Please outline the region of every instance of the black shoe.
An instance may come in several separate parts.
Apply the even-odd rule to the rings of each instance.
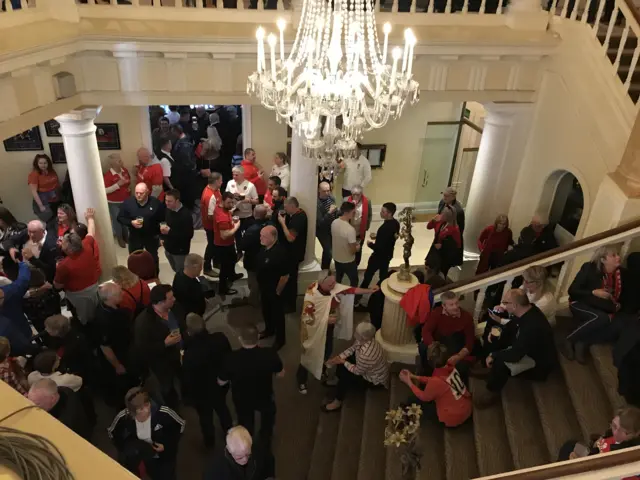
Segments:
[[[587,348],[585,344],[581,342],[577,342],[574,346],[575,352],[575,358],[578,363],[583,364],[583,365],[587,363],[586,360],[586,352]]]
[[[236,273],[230,278],[230,282],[233,282],[240,279],[244,277],[244,274],[240,273]]]
[[[568,339],[564,341],[562,346],[560,350],[562,354],[566,358],[571,361],[575,358],[574,344]]]

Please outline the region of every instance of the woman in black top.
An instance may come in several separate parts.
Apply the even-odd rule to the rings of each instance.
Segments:
[[[27,229],[27,225],[17,221],[13,214],[5,206],[0,206],[0,256],[4,256],[7,255],[13,240],[23,234]]]

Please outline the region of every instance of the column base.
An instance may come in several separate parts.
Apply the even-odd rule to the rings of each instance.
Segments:
[[[316,260],[306,265],[300,267],[298,272],[298,292],[305,292],[311,283],[318,281],[320,272],[321,272],[320,265]]]
[[[380,329],[376,334],[376,339],[380,344],[386,353],[387,359],[390,363],[395,363],[393,362],[408,364],[415,364],[418,353],[418,349],[416,344],[396,345],[386,342],[383,337]]]
[[[541,10],[537,11],[517,10],[511,7],[507,13],[507,26],[513,29],[519,30],[540,31],[544,31],[547,29],[549,22],[549,14],[546,12]]]

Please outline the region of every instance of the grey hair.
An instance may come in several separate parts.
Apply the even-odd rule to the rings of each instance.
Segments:
[[[80,236],[72,232],[67,235],[66,238],[68,245],[68,249],[73,253],[82,251],[83,249],[82,240]]]
[[[186,317],[186,321],[187,331],[189,335],[194,335],[199,333],[205,330],[206,326],[203,317],[195,313],[189,313]]]
[[[605,245],[595,250],[592,256],[590,262],[600,267],[604,258],[605,258],[609,255],[616,254],[620,254],[616,245]]]
[[[121,155],[118,153],[112,153],[107,156],[107,161],[110,163],[117,159],[121,159]]]
[[[54,396],[58,394],[58,385],[50,378],[41,378],[34,383],[30,388],[30,392],[42,391],[49,395]]]
[[[33,220],[28,223],[29,226],[37,226],[39,229],[43,231],[46,230],[46,224],[40,220]]]
[[[548,218],[546,215],[539,213],[537,213],[533,215],[532,220],[537,219],[540,224],[543,225],[547,225],[549,222]]]
[[[101,301],[105,302],[109,300],[119,294],[123,290],[117,283],[111,282],[107,282],[99,286],[98,295]]]
[[[220,118],[218,114],[216,113],[211,113],[209,116],[209,121],[211,125],[216,125],[214,124],[220,123]]]
[[[202,264],[204,263],[204,260],[202,256],[198,254],[190,253],[185,257],[184,266],[188,268],[192,268]]]
[[[241,166],[236,166],[232,168],[232,172],[239,173],[244,175],[244,168]]]
[[[64,336],[69,332],[70,328],[70,322],[69,318],[61,314],[57,314],[46,318],[45,321],[45,327],[52,335],[57,336]]]
[[[356,185],[358,186],[353,186],[351,189],[351,194],[361,194],[363,193],[363,189],[362,186]]]
[[[458,299],[458,295],[454,292],[449,290],[441,293],[440,298],[442,302],[449,300],[451,300]]]
[[[356,340],[364,342],[374,339],[376,333],[376,329],[371,323],[367,322],[362,322],[356,327],[355,336]]]

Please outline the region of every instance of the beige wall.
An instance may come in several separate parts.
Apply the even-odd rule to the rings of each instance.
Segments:
[[[32,151],[24,152],[6,152],[3,145],[0,145],[0,162],[2,174],[0,178],[0,192],[5,206],[11,210],[20,221],[27,221],[34,218],[31,202],[32,198],[27,183],[27,177],[31,169],[33,159],[36,154],[41,152]],[[131,166],[135,161],[135,150],[144,143],[144,138],[142,134],[141,107],[105,107],[96,120],[99,123],[118,123],[122,150],[120,151],[127,166]],[[39,125],[43,143],[44,153],[50,155],[49,143],[63,142],[60,137],[47,137],[43,125]],[[62,183],[66,172],[66,165],[54,165]],[[113,151],[101,151],[100,155],[103,160]]]
[[[261,166],[269,173],[273,164],[273,157],[276,152],[287,152],[287,129],[286,124],[276,122],[276,113],[261,106],[251,106],[251,147],[256,151],[257,159]]]

